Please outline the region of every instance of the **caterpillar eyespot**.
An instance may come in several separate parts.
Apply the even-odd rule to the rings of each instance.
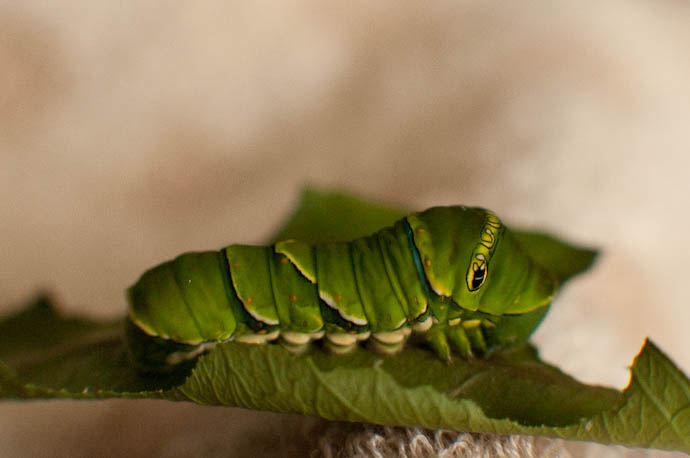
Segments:
[[[442,359],[450,358],[449,348],[466,357],[506,343],[501,327],[514,326],[515,318],[529,314],[543,316],[557,288],[555,276],[537,263],[521,248],[518,241],[493,213],[481,208],[451,206],[433,208],[409,215],[369,236],[345,242],[313,244],[295,240],[280,241],[271,246],[231,245],[218,251],[186,253],[146,271],[129,290],[128,334],[132,351],[142,364],[175,364],[197,355],[215,343],[233,339],[243,342],[262,344],[277,340],[292,351],[299,352],[312,341],[322,339],[334,353],[346,353],[364,340],[369,340],[374,348],[387,353],[398,351],[411,334],[419,334]],[[165,348],[163,359],[149,355],[148,347]]]

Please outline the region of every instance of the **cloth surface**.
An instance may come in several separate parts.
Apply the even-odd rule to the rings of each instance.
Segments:
[[[544,357],[584,381],[623,387],[627,382],[627,365],[649,335],[686,371],[690,371],[688,266],[690,202],[690,64],[688,3],[666,0],[587,4],[544,0],[515,4],[492,2],[324,2],[304,0],[277,3],[216,1],[136,3],[62,1],[59,8],[38,0],[0,1],[0,313],[10,313],[39,288],[51,290],[69,311],[108,319],[125,314],[124,291],[148,267],[188,250],[216,249],[231,243],[261,243],[289,213],[304,183],[348,189],[358,194],[416,209],[458,203],[489,207],[511,224],[544,229],[604,250],[596,269],[563,291],[534,339]],[[0,403],[0,457],[151,456],[285,456],[292,442],[295,456],[319,446],[291,437],[310,420],[261,412],[161,403],[111,401],[90,403],[52,402]],[[575,456],[672,456],[610,447],[559,444]],[[378,430],[350,435],[351,445],[375,440]],[[391,440],[404,442],[417,432],[397,432]],[[514,438],[491,447],[532,443]]]
[[[507,458],[539,457],[548,458],[567,458],[571,456],[559,441],[543,441],[539,446],[535,442],[535,438],[527,436],[497,436],[489,434],[470,434],[443,430],[435,431],[427,431],[417,428],[400,428],[364,426],[352,426],[335,424],[328,427],[319,444],[318,451],[312,455],[327,458],[363,457],[372,458],[386,457],[415,458],[458,458],[462,457]]]

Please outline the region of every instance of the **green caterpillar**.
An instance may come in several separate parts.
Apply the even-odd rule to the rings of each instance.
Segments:
[[[535,262],[520,245],[518,240],[489,209],[454,206],[432,208],[408,216],[374,234],[347,242],[311,244],[296,240],[280,241],[271,246],[231,245],[218,251],[187,253],[146,271],[128,291],[129,303],[128,334],[135,358],[146,365],[173,364],[194,356],[215,343],[233,339],[240,342],[265,343],[277,339],[291,350],[300,351],[311,341],[320,339],[335,353],[345,353],[366,339],[379,351],[397,352],[412,333],[419,335],[443,360],[451,359],[451,349],[466,357],[526,340],[545,315],[558,283],[555,275]]]

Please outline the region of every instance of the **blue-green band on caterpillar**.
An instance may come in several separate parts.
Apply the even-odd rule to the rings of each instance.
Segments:
[[[217,252],[188,253],[148,270],[128,291],[130,331],[181,348],[167,355],[167,365],[197,354],[209,345],[231,339],[251,343],[264,343],[278,339],[291,350],[300,350],[312,340],[323,339],[327,347],[337,353],[347,352],[361,340],[369,340],[376,349],[385,352],[398,351],[411,333],[421,334],[441,358],[450,359],[452,349],[464,356],[525,340],[543,317],[557,287],[555,276],[535,262],[493,213],[484,209],[455,206],[434,208],[412,214],[372,235],[347,242],[314,244],[293,240],[281,241],[270,247],[231,245]]]

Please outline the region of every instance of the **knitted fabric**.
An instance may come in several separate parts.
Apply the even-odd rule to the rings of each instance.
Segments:
[[[361,424],[345,425],[340,422],[324,426],[320,433],[317,448],[312,454],[312,458],[437,458],[475,457],[480,458],[501,458],[560,457],[567,458],[571,456],[559,441],[540,439],[529,436],[504,436],[489,434],[462,433],[446,430],[431,431],[418,428],[405,428],[383,427]]]

